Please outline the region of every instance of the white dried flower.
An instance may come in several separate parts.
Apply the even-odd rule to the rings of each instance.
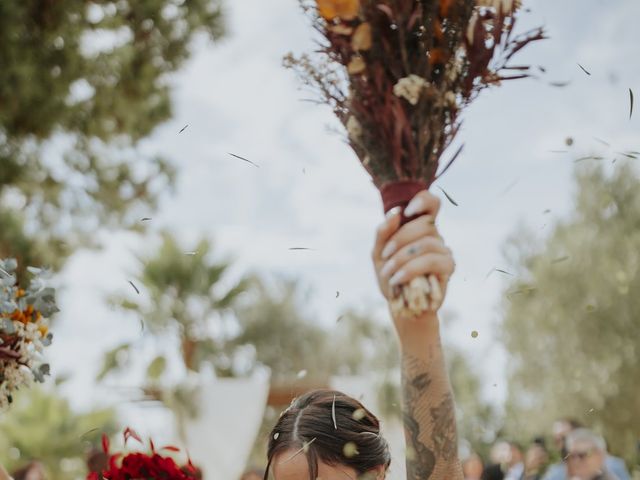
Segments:
[[[403,98],[413,105],[417,104],[420,98],[422,92],[429,83],[423,78],[414,74],[412,74],[407,77],[400,79],[393,88],[393,93],[398,97]]]
[[[477,5],[483,7],[488,7],[493,8],[497,11],[501,9],[503,13],[510,13],[518,9],[521,5],[521,0],[477,0]]]
[[[454,92],[449,90],[444,95],[444,99],[446,104],[450,106],[455,106],[457,105],[457,101],[456,96]]]
[[[361,125],[354,115],[351,115],[348,120],[346,126],[349,138],[353,140],[357,140],[362,136],[363,130]]]

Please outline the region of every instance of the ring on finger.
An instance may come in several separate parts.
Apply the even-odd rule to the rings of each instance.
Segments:
[[[416,255],[420,252],[420,248],[416,245],[413,245],[409,247],[407,251],[408,256],[412,257]]]

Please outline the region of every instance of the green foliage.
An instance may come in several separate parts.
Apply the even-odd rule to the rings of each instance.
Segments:
[[[495,439],[499,422],[497,414],[492,405],[483,399],[482,388],[480,377],[461,350],[449,347],[446,352],[446,356],[450,378],[455,397],[457,416],[458,433],[460,438],[468,441],[474,451],[488,458],[489,448]]]
[[[212,245],[206,240],[200,240],[193,252],[182,248],[175,237],[164,232],[161,246],[153,255],[139,258],[140,278],[135,282],[144,286],[146,298],[117,297],[111,299],[112,304],[126,311],[138,314],[144,323],[146,336],[169,339],[179,352],[185,370],[199,372],[205,362],[212,365],[219,376],[231,375],[229,360],[226,355],[225,345],[226,335],[215,336],[212,332],[223,328],[226,315],[231,313],[233,307],[240,294],[247,289],[247,278],[232,283],[228,279],[229,264],[225,261],[217,262],[212,260]],[[99,379],[103,378],[112,371],[128,366],[133,345],[125,343],[106,353]],[[148,379],[154,382],[160,381],[166,370],[166,357],[159,353],[147,366]]]
[[[85,456],[89,449],[99,447],[101,433],[113,434],[116,430],[113,410],[96,410],[85,413],[78,413],[72,410],[67,400],[62,398],[56,391],[49,392],[43,389],[34,388],[17,395],[9,415],[0,416],[0,463],[12,470],[32,460],[39,460],[46,466],[52,480],[66,480],[70,478],[82,478],[86,475]]]
[[[219,0],[142,0],[94,1],[68,0],[52,2],[26,1],[0,3],[0,223],[0,256],[13,256],[37,264],[59,266],[76,246],[92,244],[92,235],[97,226],[139,228],[135,220],[153,208],[159,195],[173,180],[174,170],[165,159],[142,157],[135,146],[171,115],[169,75],[179,69],[189,57],[189,48],[195,35],[203,32],[216,39],[224,33]]]
[[[535,246],[526,232],[521,232],[508,245],[507,254],[519,276],[507,287],[502,327],[504,343],[510,355],[509,429],[527,436],[547,431],[554,419],[563,416],[576,417],[604,433],[613,452],[632,458],[640,429],[640,399],[636,382],[640,375],[640,273],[640,184],[632,167],[624,164],[609,176],[600,168],[578,171],[574,213],[567,219],[558,223],[544,244]]]

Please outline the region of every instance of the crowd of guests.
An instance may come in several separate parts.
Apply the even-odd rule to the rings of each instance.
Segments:
[[[463,462],[464,480],[630,480],[630,475],[623,459],[608,454],[606,443],[602,436],[584,427],[574,420],[562,419],[553,424],[553,451],[548,449],[544,438],[535,438],[525,450],[518,442],[506,441],[499,441],[492,447],[487,464],[478,454],[470,454]],[[555,456],[560,459],[556,463],[550,460]]]
[[[550,451],[543,437],[534,439],[526,449],[517,443],[510,441],[499,441],[493,446],[486,462],[479,455],[472,453],[465,458],[462,463],[465,480],[632,480],[623,459],[608,454],[605,440],[600,435],[572,420],[564,419],[553,423],[553,447]],[[12,474],[13,480],[46,480],[45,470],[40,462],[32,462]],[[106,458],[101,452],[95,451],[88,457],[88,466],[90,471],[99,471],[105,467]],[[264,474],[263,470],[255,469],[246,471],[240,480],[262,480]],[[555,456],[561,459],[555,463],[550,460]],[[0,465],[0,480],[4,480],[2,473]]]

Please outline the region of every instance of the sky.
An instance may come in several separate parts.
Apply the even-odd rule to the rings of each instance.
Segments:
[[[316,322],[330,326],[347,306],[375,312],[378,318],[386,319],[384,302],[377,289],[369,255],[376,227],[383,219],[380,196],[351,150],[334,131],[338,125],[329,109],[303,100],[312,94],[302,90],[293,73],[281,67],[282,56],[291,51],[299,53],[312,49],[312,30],[294,0],[227,0],[228,37],[214,45],[203,38],[195,42],[193,58],[170,80],[174,90],[174,118],[156,130],[140,147],[147,154],[162,153],[180,169],[175,193],[165,195],[157,212],[151,212],[146,237],[107,231],[95,232],[106,248],[99,252],[81,251],[72,256],[61,278],[60,315],[49,357],[56,373],[74,373],[65,390],[76,406],[118,402],[127,398],[115,380],[97,388],[93,381],[105,349],[140,335],[139,322],[103,306],[102,297],[116,293],[133,294],[127,281],[135,277],[135,254],[149,251],[158,241],[158,231],[169,228],[183,240],[187,252],[201,236],[213,241],[220,256],[234,259],[234,275],[255,271],[267,277],[285,276],[296,278],[314,294],[305,307]],[[447,317],[454,318],[446,327],[446,341],[464,350],[485,381],[485,396],[498,406],[505,400],[508,357],[500,345],[500,305],[507,276],[490,270],[496,268],[510,270],[502,254],[506,239],[525,224],[535,233],[529,241],[539,245],[555,223],[571,213],[575,159],[586,153],[598,152],[613,160],[614,151],[638,149],[639,116],[629,120],[629,87],[640,93],[640,65],[638,59],[640,2],[627,0],[541,0],[528,3],[533,12],[522,14],[521,29],[544,25],[550,38],[525,49],[515,63],[545,66],[547,73],[543,79],[516,81],[485,92],[464,114],[464,125],[457,142],[465,144],[464,152],[436,185],[447,191],[459,206],[444,200],[439,220],[440,231],[455,256],[457,266],[444,308]],[[231,156],[230,152],[252,160],[258,168]],[[554,81],[571,82],[564,89],[549,85]],[[612,147],[603,146],[594,137],[605,139]],[[564,142],[570,136],[575,142],[569,149]],[[312,250],[290,251],[291,247],[306,247]],[[569,150],[566,154],[550,153],[554,150]]]

